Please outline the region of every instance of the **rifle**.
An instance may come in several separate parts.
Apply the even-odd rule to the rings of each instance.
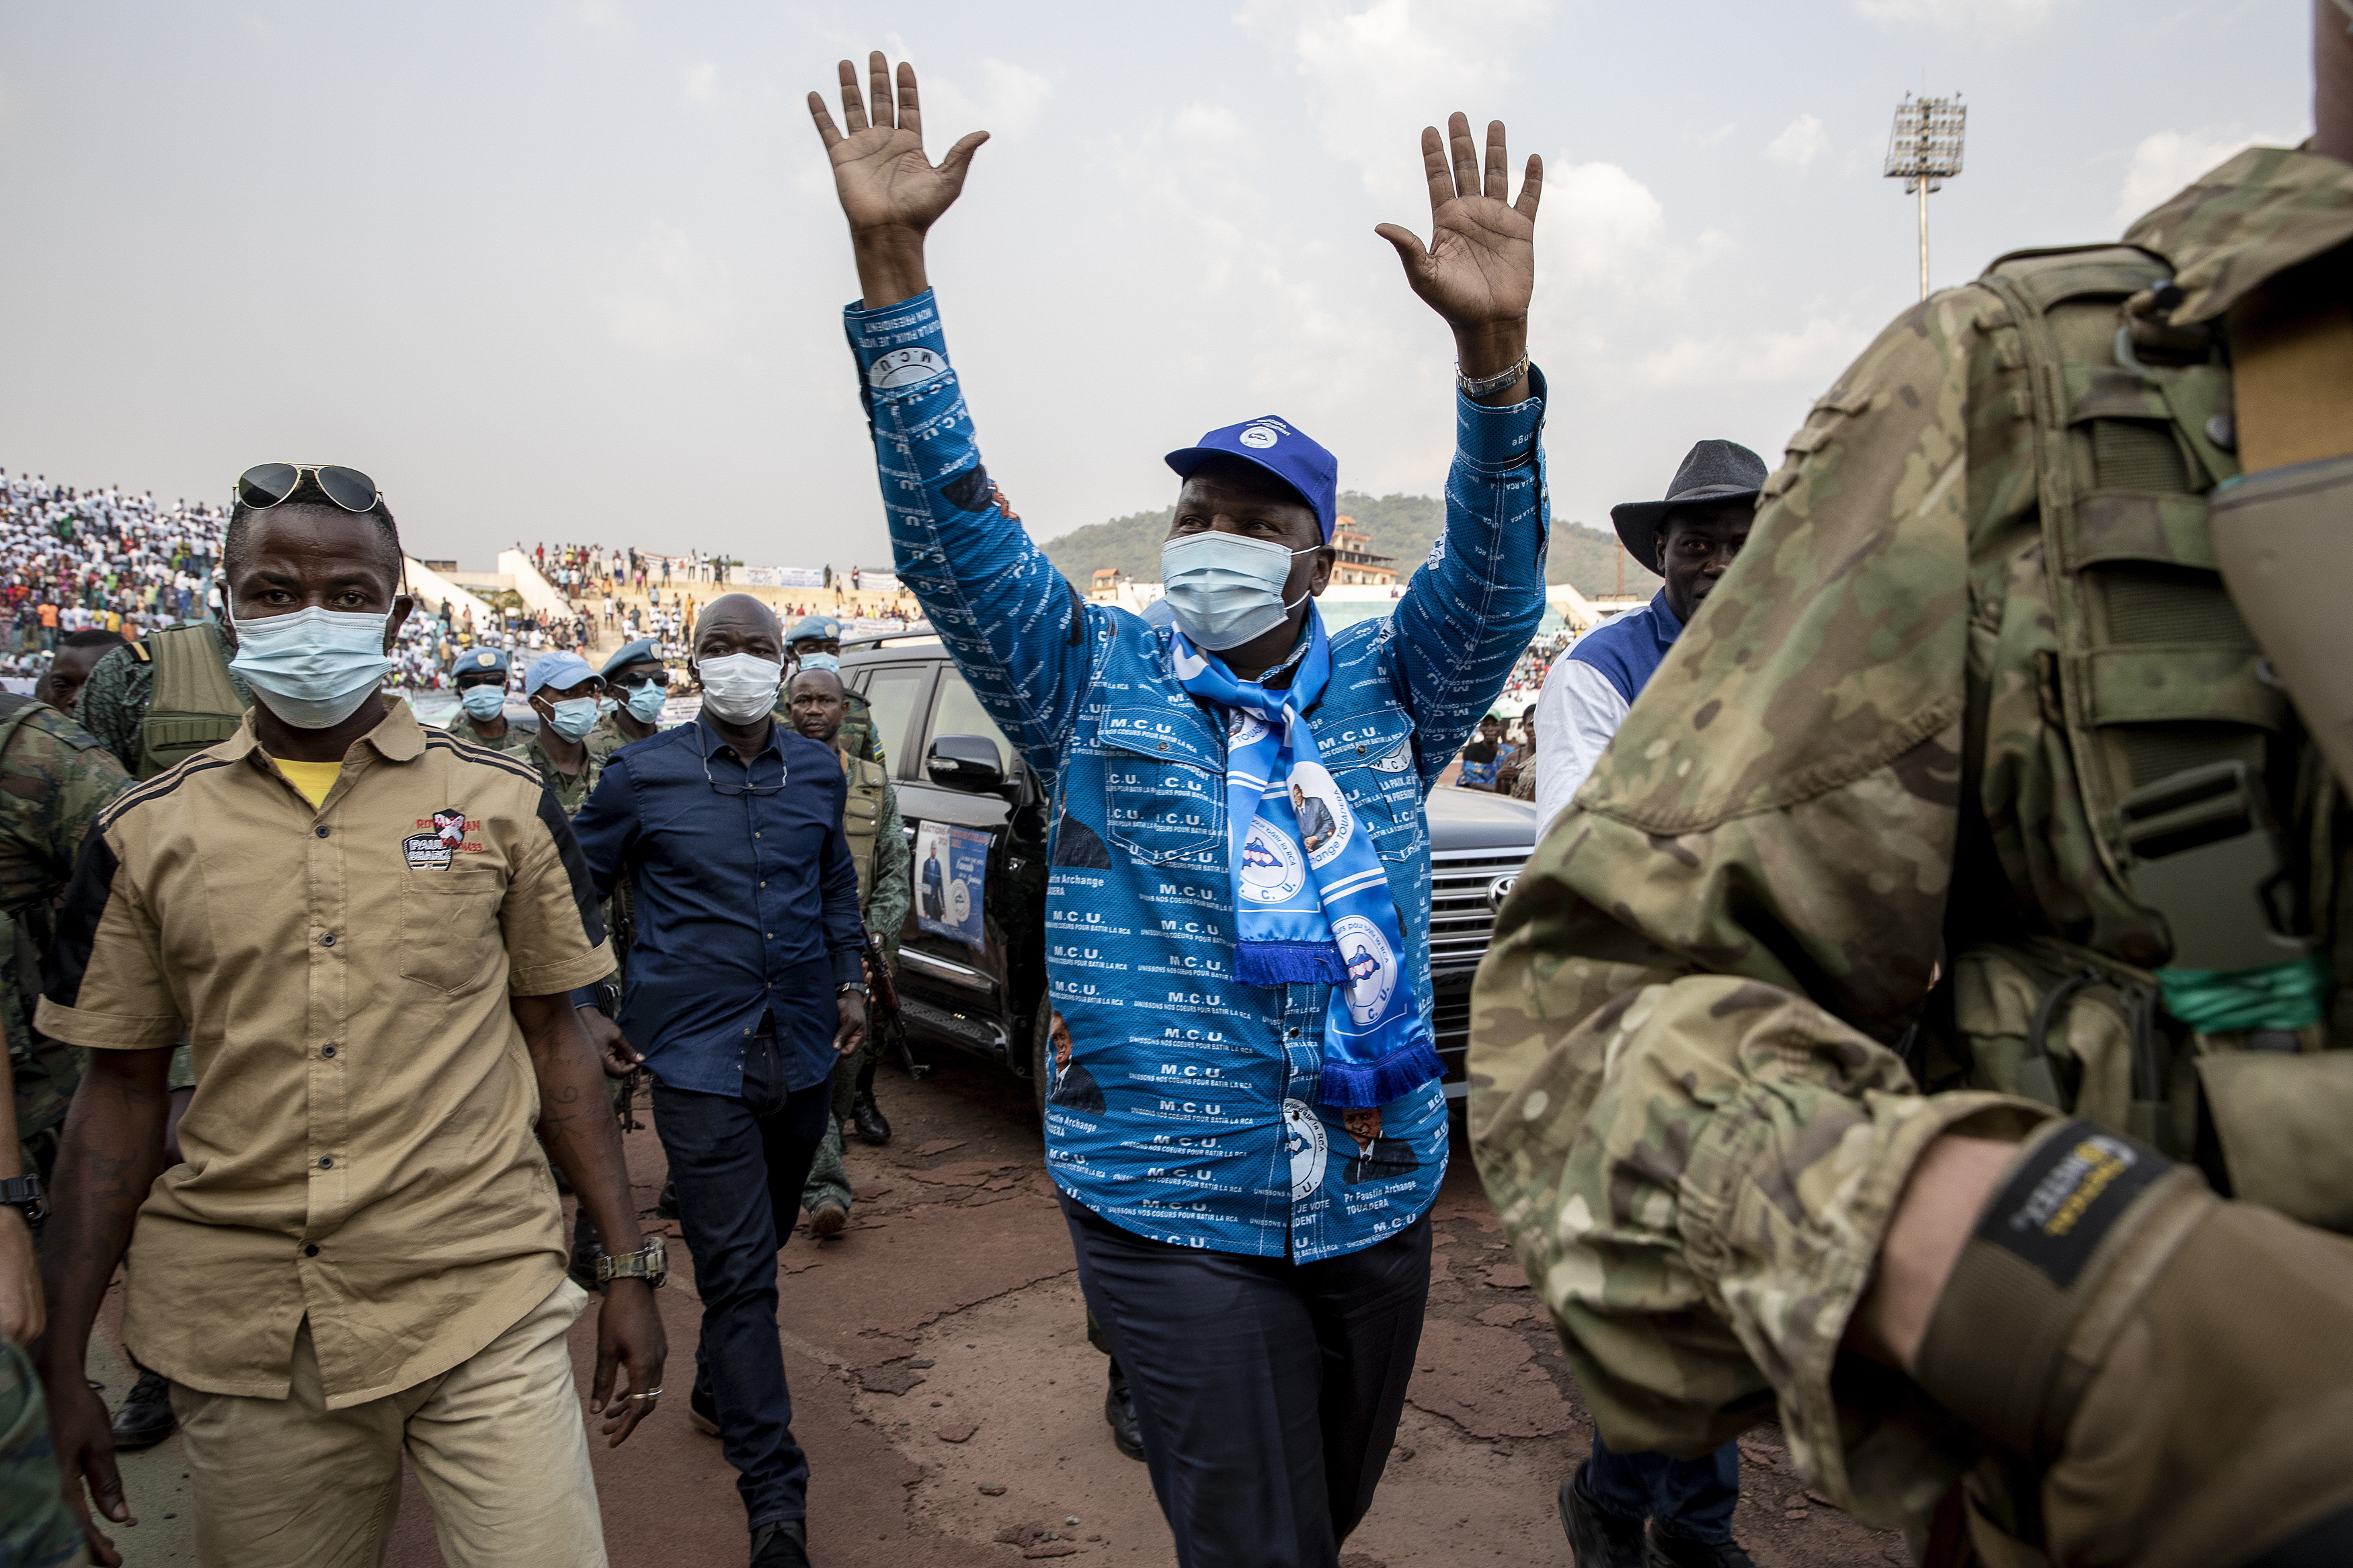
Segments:
[[[916,1062],[913,1055],[896,988],[881,933],[870,931],[866,936],[866,966],[869,981],[871,1007],[875,1016],[870,1017],[869,1029],[885,1049],[894,1047],[910,1079],[920,1079],[930,1068]]]

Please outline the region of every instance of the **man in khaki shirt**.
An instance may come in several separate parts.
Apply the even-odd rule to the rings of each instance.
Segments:
[[[378,1563],[405,1454],[420,1473],[452,1568],[605,1563],[586,1436],[564,1338],[586,1297],[568,1280],[551,1155],[624,1265],[659,1272],[638,1231],[599,1066],[566,994],[612,967],[593,889],[563,814],[528,763],[425,728],[377,690],[409,596],[398,594],[398,542],[372,482],[348,469],[249,470],[224,547],[239,669],[258,696],[237,735],[118,797],[87,840],[59,925],[58,961],[38,1017],[47,1033],[93,1051],[59,1158],[58,1214],[45,1265],[54,1315],[40,1360],[69,1492],[86,1479],[107,1519],[128,1523],[101,1406],[81,1380],[90,1324],[114,1265],[130,1248],[124,1338],[140,1361],[171,1378],[194,1487],[199,1562],[212,1568]],[[666,1348],[647,1278],[614,1278],[600,1321],[595,1401],[615,1444],[652,1407]],[[198,1087],[178,1130],[184,1163],[160,1169],[166,1065],[182,1032],[190,1034]],[[609,1401],[617,1363],[627,1364],[628,1389]],[[121,1561],[92,1524],[97,1561]]]

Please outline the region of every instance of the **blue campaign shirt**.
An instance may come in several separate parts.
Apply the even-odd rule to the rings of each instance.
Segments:
[[[626,872],[632,876],[634,934],[620,1024],[665,1086],[732,1096],[741,1093],[744,1048],[765,1016],[773,1015],[789,1089],[809,1087],[832,1070],[837,984],[863,979],[856,867],[841,828],[846,781],[834,750],[775,723],[747,777],[756,786],[785,784],[778,793],[729,795],[718,789],[744,787],[748,772],[705,720],[700,719],[616,752],[572,825],[601,899]]]
[[[1118,608],[1086,603],[1029,540],[984,470],[956,374],[949,364],[933,294],[845,316],[870,415],[898,569],[981,701],[1051,789],[1047,967],[1051,1003],[1067,1023],[1071,1047],[1047,1087],[1048,1168],[1062,1190],[1113,1225],[1176,1245],[1309,1262],[1368,1247],[1428,1210],[1447,1164],[1446,1108],[1435,1081],[1348,1125],[1319,1095],[1328,985],[1240,986],[1230,979],[1235,938],[1221,711],[1187,695],[1170,668],[1167,631]],[[1445,533],[1390,614],[1331,635],[1332,676],[1306,719],[1353,820],[1371,836],[1399,911],[1417,994],[1429,1016],[1430,849],[1422,801],[1491,703],[1541,620],[1548,517],[1540,446],[1544,383],[1535,398],[1495,409],[1458,399]]]
[[[1653,675],[1682,630],[1682,624],[1669,606],[1662,588],[1643,609],[1624,613],[1579,639],[1570,649],[1567,658],[1594,666],[1630,705]]]

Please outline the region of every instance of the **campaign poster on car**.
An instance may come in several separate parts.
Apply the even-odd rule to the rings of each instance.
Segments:
[[[919,928],[957,940],[978,951],[985,951],[983,901],[989,837],[985,831],[934,822],[919,825],[914,849],[914,891]]]

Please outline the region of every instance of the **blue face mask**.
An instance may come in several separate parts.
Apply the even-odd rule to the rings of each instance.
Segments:
[[[505,695],[503,686],[498,683],[480,683],[465,689],[459,695],[460,707],[469,717],[478,721],[487,721],[499,716],[502,710]]]
[[[819,651],[813,651],[798,657],[798,670],[803,672],[814,670],[838,672],[839,668],[839,656]]]
[[[632,717],[641,723],[653,724],[660,718],[668,696],[666,689],[649,682],[631,690],[627,700],[627,706]]]
[[[288,614],[233,622],[239,648],[230,666],[278,717],[295,728],[331,729],[357,711],[377,690],[393,663],[383,652],[388,619],[385,614],[337,612],[311,607]]]
[[[592,696],[555,701],[552,703],[552,713],[548,721],[556,733],[568,741],[578,742],[584,739],[596,725],[600,716],[598,700]]]
[[[1278,626],[1296,604],[1286,604],[1282,595],[1295,555],[1312,553],[1316,547],[1297,551],[1226,531],[1205,531],[1168,541],[1162,547],[1164,591],[1177,626],[1197,647],[1218,652],[1234,648]]]

